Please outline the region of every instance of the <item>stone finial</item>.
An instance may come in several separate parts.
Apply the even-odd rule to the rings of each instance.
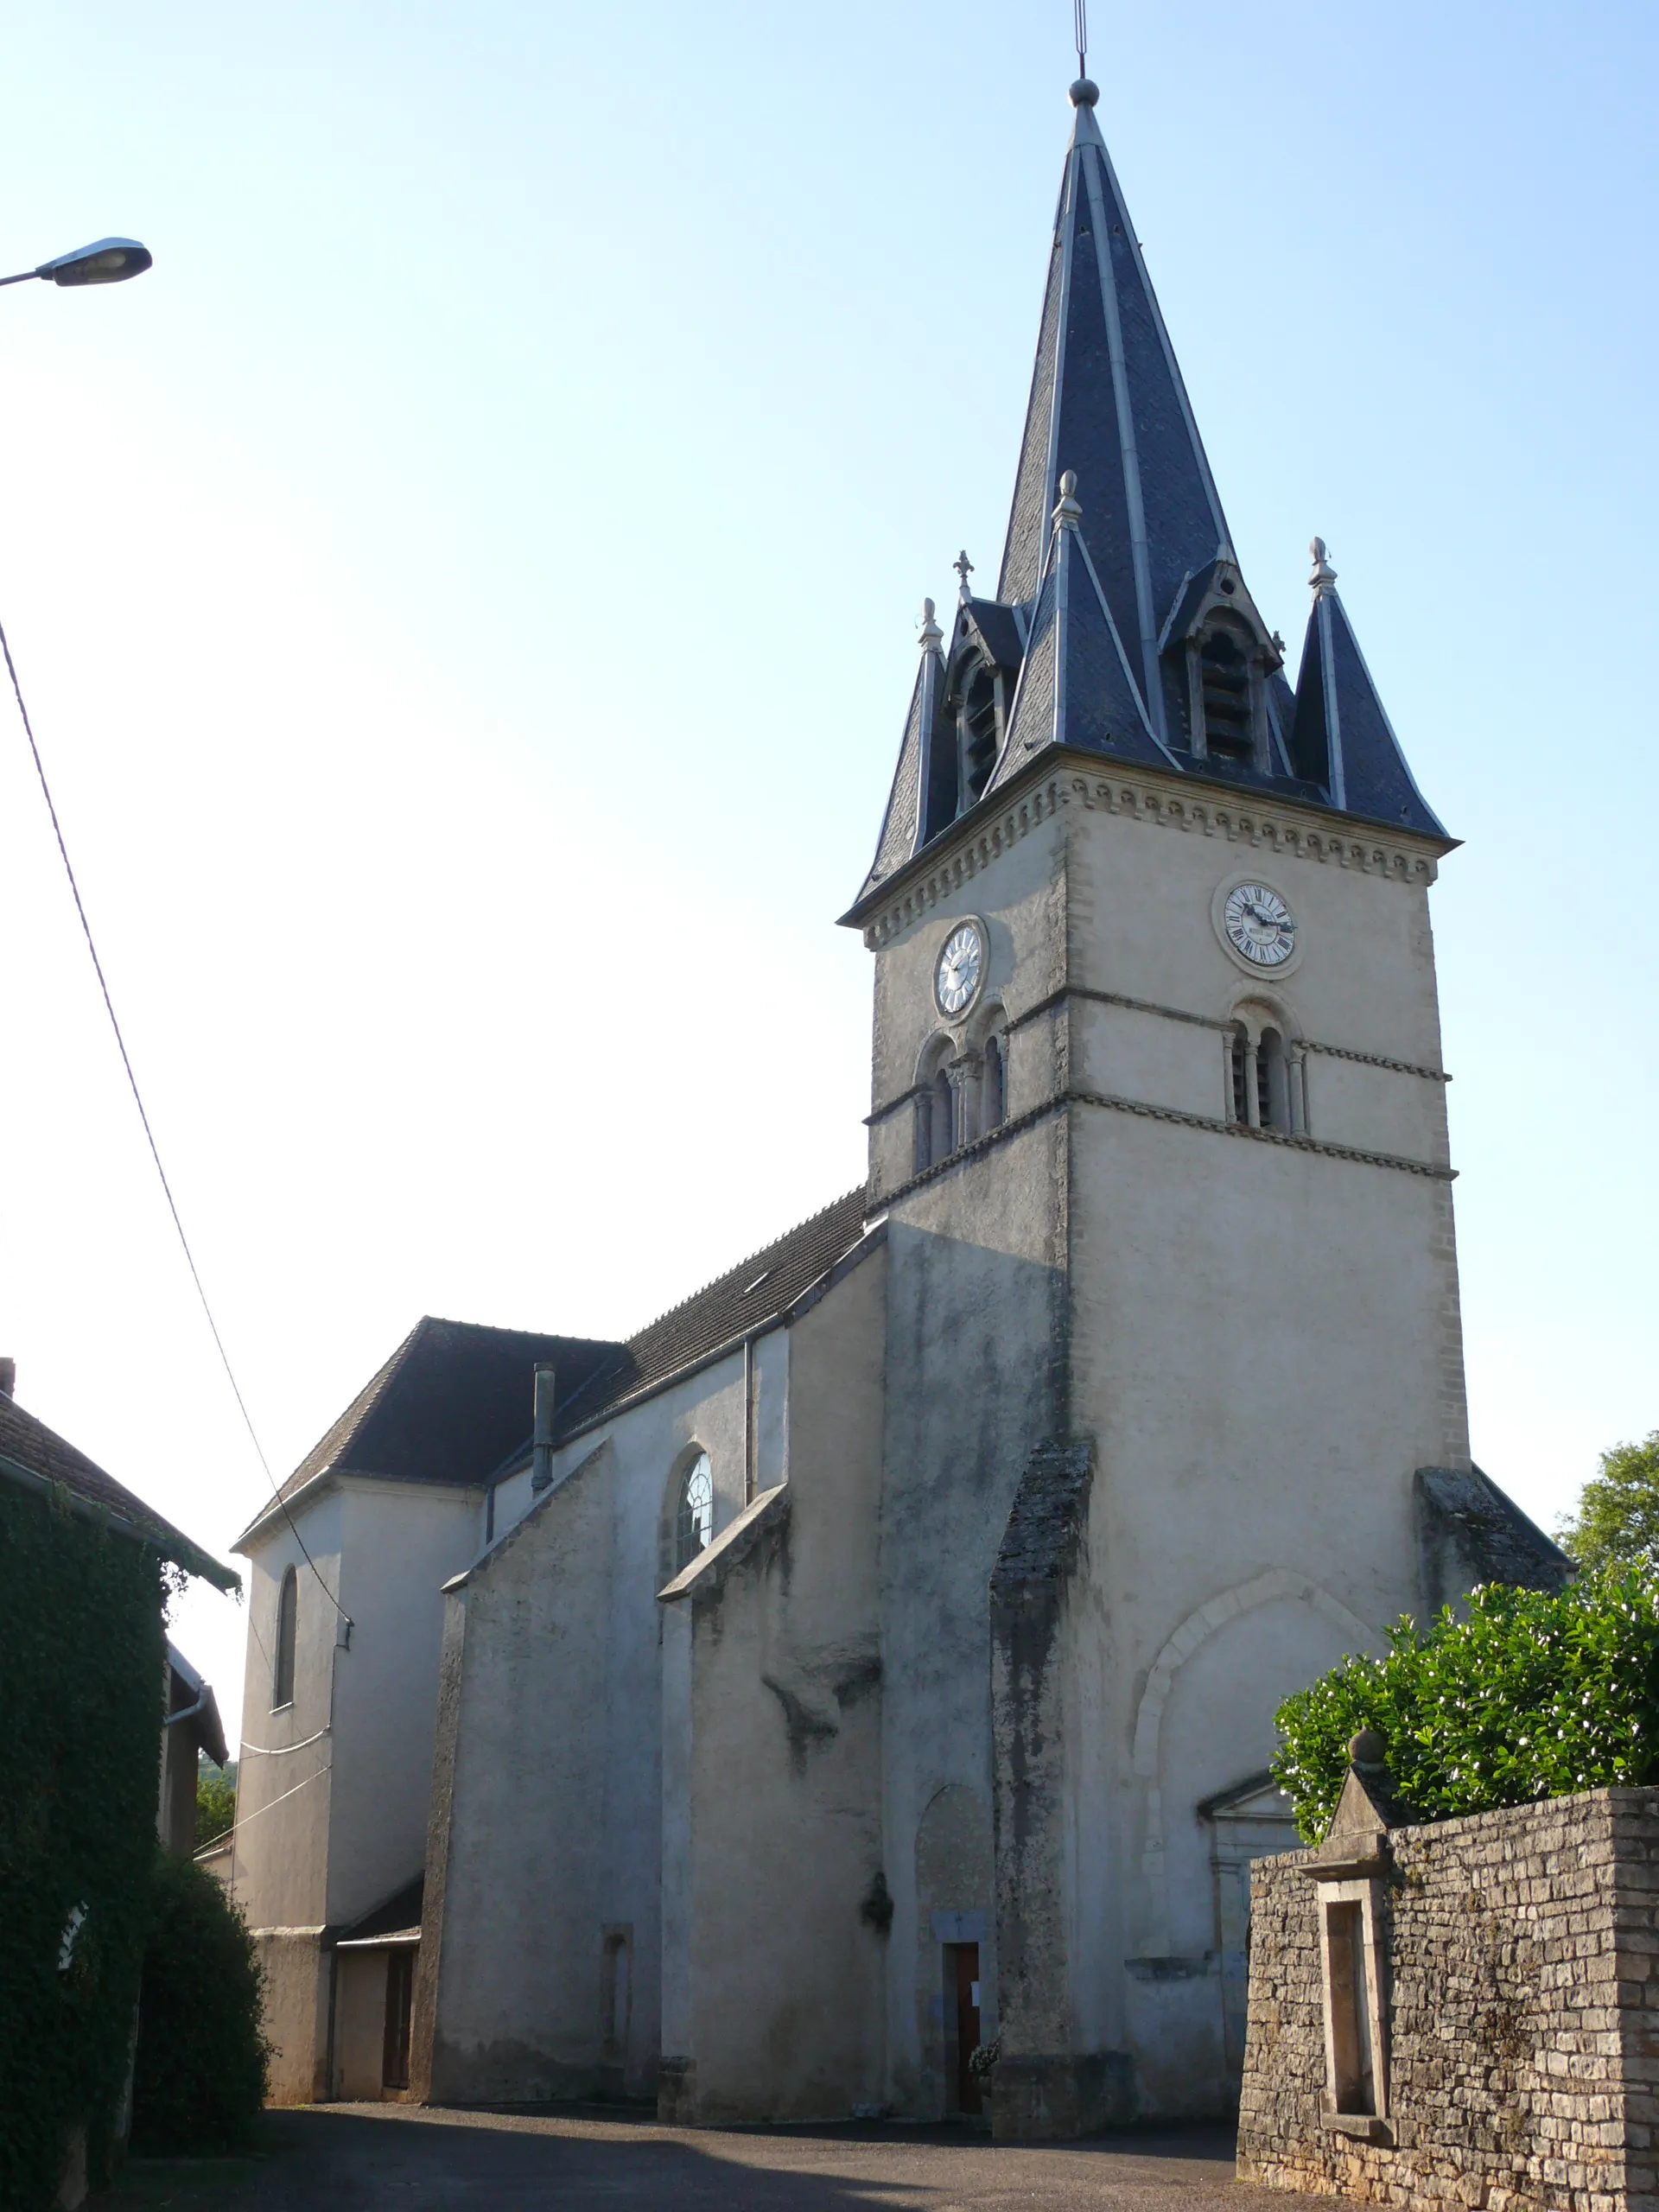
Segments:
[[[1358,1732],[1351,1740],[1349,1746],[1350,1763],[1357,1769],[1365,1773],[1385,1771],[1387,1768],[1389,1746],[1386,1739],[1379,1731],[1369,1726]]]
[[[1313,567],[1309,582],[1316,600],[1324,597],[1333,588],[1338,575],[1329,560],[1325,543],[1321,537],[1316,537],[1310,543]]]
[[[952,566],[959,577],[959,601],[965,604],[971,595],[969,578],[974,571],[974,567],[963,549]]]
[[[1076,530],[1080,523],[1082,509],[1076,497],[1077,481],[1075,472],[1068,470],[1062,474],[1058,485],[1059,498],[1053,511],[1052,519],[1056,527]]]
[[[918,641],[923,652],[938,652],[943,643],[943,632],[936,620],[936,606],[932,598],[925,598],[923,603],[922,621]]]

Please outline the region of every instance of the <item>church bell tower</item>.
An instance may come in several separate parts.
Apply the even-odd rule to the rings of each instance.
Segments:
[[[1296,667],[1249,592],[1085,78],[1063,175],[1006,543],[994,597],[962,588],[946,620],[931,604],[875,859],[849,912],[875,960],[870,1202],[887,1213],[889,1262],[883,1554],[887,1820],[894,1902],[890,2036],[895,2103],[922,2105],[950,2061],[937,2032],[939,1929],[974,1928],[999,2136],[1073,2132],[1121,2117],[1224,2112],[1242,2056],[1247,1860],[1296,1840],[1268,1776],[1276,1706],[1347,1652],[1380,1649],[1384,1625],[1440,1603],[1433,1515],[1465,1492],[1530,1529],[1469,1464],[1443,1067],[1427,893],[1453,842],[1419,791],[1367,668],[1323,543],[1314,541],[1310,617]]]

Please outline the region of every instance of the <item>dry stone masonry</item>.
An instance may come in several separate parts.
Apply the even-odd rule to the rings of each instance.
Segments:
[[[1350,1819],[1361,1777],[1351,1775],[1331,1838],[1321,1849],[1258,1862],[1254,1871],[1249,2022],[1237,2157],[1242,2180],[1400,2206],[1459,2205],[1493,2212],[1622,2212],[1659,2206],[1659,1789],[1611,1789],[1432,1825],[1396,1827]],[[1344,1949],[1343,1907],[1362,1888],[1376,1900],[1374,1955]],[[1367,1975],[1376,1989],[1379,2048],[1364,2050]]]

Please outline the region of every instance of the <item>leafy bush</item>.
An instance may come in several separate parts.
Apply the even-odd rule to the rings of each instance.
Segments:
[[[1620,1564],[1639,1565],[1659,1571],[1659,1429],[1641,1441],[1618,1445],[1600,1454],[1599,1472],[1583,1485],[1575,1517],[1559,1522],[1556,1533],[1564,1548],[1584,1567],[1597,1569]]]
[[[147,2155],[231,2150],[243,2146],[265,2094],[268,2049],[261,2030],[262,1973],[243,1916],[213,1876],[188,1861],[164,1851],[158,1854],[153,1882],[150,1931],[143,1963],[133,2101],[132,2147]]]
[[[88,2171],[94,2183],[105,2176],[128,2060],[155,1845],[158,1753],[162,1705],[164,1568],[152,1550],[71,1512],[66,1502],[0,1484],[0,2207],[32,2209],[54,2203],[70,2132],[86,2128]]]
[[[1559,1596],[1491,1584],[1471,1593],[1469,1619],[1458,1619],[1448,1607],[1423,1630],[1407,1618],[1389,1631],[1386,1658],[1351,1658],[1283,1704],[1275,1717],[1282,1744],[1273,1772],[1292,1800],[1303,1840],[1316,1844],[1326,1831],[1347,1770],[1349,1738],[1368,1726],[1386,1738],[1393,1785],[1422,1820],[1443,1819],[1614,1784],[1643,1785],[1659,1780],[1659,1584],[1630,1567],[1585,1575]]]
[[[236,1799],[235,1762],[221,1769],[204,1758],[198,1770],[194,1847],[198,1850],[226,1834],[234,1824]]]

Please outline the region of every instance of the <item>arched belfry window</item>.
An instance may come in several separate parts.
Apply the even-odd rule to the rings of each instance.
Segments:
[[[982,797],[995,762],[1001,740],[1001,678],[982,659],[976,658],[964,672],[957,712],[960,763],[960,810],[964,811]]]
[[[294,1696],[298,1577],[296,1570],[291,1564],[283,1575],[279,1589],[273,1670],[272,1710],[292,1704]]]
[[[1225,1039],[1229,1118],[1235,1123],[1292,1135],[1306,1135],[1307,1129],[1302,1048],[1287,1043],[1285,1032],[1270,1020],[1258,1029],[1249,1018],[1240,1018],[1227,1033]]]
[[[700,1452],[685,1469],[680,1479],[675,1524],[675,1572],[683,1571],[711,1541],[714,1531],[714,1491],[709,1458],[706,1452]]]

